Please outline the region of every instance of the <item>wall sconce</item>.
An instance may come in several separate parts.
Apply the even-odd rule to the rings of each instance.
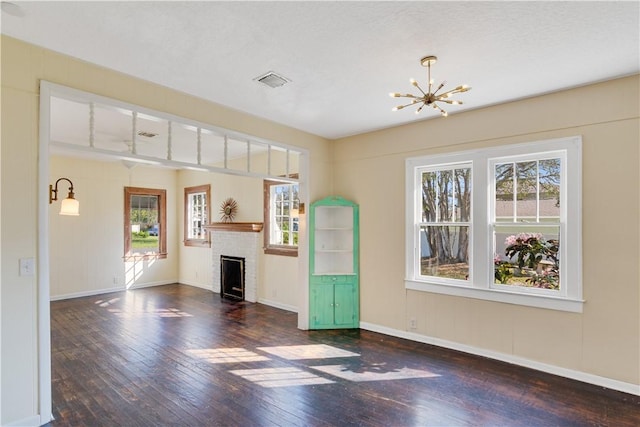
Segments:
[[[62,177],[58,179],[55,183],[55,187],[51,185],[49,187],[50,192],[49,195],[49,199],[50,204],[54,201],[58,200],[57,196],[58,190],[58,184],[61,180],[65,180],[70,184],[69,190],[68,197],[61,202],[61,208],[59,214],[64,215],[79,216],[79,203],[74,197],[73,187],[73,183],[67,178]]]

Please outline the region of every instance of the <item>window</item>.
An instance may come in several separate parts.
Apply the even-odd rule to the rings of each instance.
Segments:
[[[470,212],[471,168],[470,164],[462,164],[420,168],[419,173],[421,184],[421,218],[418,225],[420,238],[420,268],[419,275],[460,280],[467,280],[469,275],[469,241],[471,222]]]
[[[582,311],[581,255],[581,138],[574,137],[526,144],[512,145],[481,150],[407,159],[406,287],[411,289],[569,311]]]
[[[561,289],[559,252],[561,241],[561,200],[565,199],[560,184],[561,165],[566,162],[563,153],[538,154],[489,160],[490,169],[493,173],[491,183],[491,212],[490,223],[493,230],[494,284],[558,291]]]
[[[298,217],[299,201],[298,192],[299,188],[298,184],[285,183],[281,182],[264,180],[264,249],[266,254],[272,254],[290,256],[297,256],[298,250]]]
[[[188,187],[184,187],[184,246],[210,247],[209,233],[203,228],[209,223],[210,213],[210,185],[200,185],[202,186]]]
[[[125,197],[125,210],[124,214],[125,232],[125,258],[166,258],[166,190],[131,187],[125,187],[124,191]]]

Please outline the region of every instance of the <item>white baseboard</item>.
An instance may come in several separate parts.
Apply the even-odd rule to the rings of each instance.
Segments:
[[[275,301],[267,299],[258,299],[258,301],[256,302],[266,305],[277,308],[296,313],[298,312],[298,310],[296,306],[285,304]]]
[[[195,282],[181,280],[177,283],[195,287],[213,292],[212,286],[203,283]]]
[[[555,375],[603,387],[627,393],[640,396],[640,385],[625,382],[583,372],[547,364],[513,355],[493,351],[437,338],[406,331],[399,330],[365,322],[360,322],[360,328],[363,329],[388,335],[433,345],[493,359]]]
[[[172,281],[163,281],[151,282],[140,284],[136,284],[128,288],[122,285],[115,287],[111,288],[99,289],[59,295],[51,296],[49,301],[54,301],[70,299],[91,296],[99,295],[108,293],[124,291],[128,289],[137,289],[149,287],[165,285],[171,284],[175,284],[178,282],[174,280]]]
[[[109,288],[94,290],[84,291],[66,294],[51,296],[49,301],[54,301],[70,299],[103,294],[114,292],[118,292],[126,289],[122,286],[117,287]]]
[[[8,423],[3,425],[6,427],[36,427],[40,426],[44,424],[49,421],[43,422],[45,423],[41,422],[41,417],[38,415],[32,415],[32,416]]]

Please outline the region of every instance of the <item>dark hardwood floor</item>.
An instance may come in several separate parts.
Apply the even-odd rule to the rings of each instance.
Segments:
[[[55,302],[51,302],[53,412],[55,419],[49,426],[509,426],[640,426],[640,397],[614,391],[475,356],[361,330],[303,331],[296,329],[296,314],[263,305],[223,300],[216,294],[186,285],[170,285]]]

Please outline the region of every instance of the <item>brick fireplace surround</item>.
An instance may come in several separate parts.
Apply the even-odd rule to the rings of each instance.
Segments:
[[[257,278],[259,255],[261,247],[260,231],[262,230],[263,223],[213,223],[205,227],[211,234],[212,270],[212,290],[217,293],[221,293],[221,273],[220,256],[222,255],[245,258],[245,300],[251,302],[257,302]]]

